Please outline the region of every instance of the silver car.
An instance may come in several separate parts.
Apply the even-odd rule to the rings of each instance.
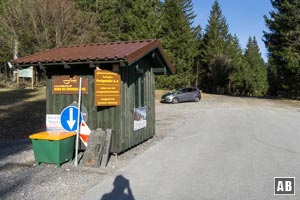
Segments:
[[[174,104],[180,102],[185,102],[190,101],[199,102],[201,98],[201,94],[198,88],[189,87],[187,88],[183,88],[178,90],[174,90],[168,93],[163,95],[161,98],[161,102],[164,103],[172,103]]]

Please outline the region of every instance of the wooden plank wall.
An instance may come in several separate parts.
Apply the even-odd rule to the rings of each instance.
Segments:
[[[134,67],[135,63],[132,66],[121,68],[122,85],[121,86],[122,95],[121,116],[121,128],[119,136],[115,135],[113,136],[113,140],[112,151],[119,153],[140,143],[154,136],[155,130],[155,89],[155,80],[154,75],[152,71],[151,62],[145,58],[140,60],[136,63],[141,67],[145,69],[145,74],[137,74]],[[142,82],[138,80],[144,77],[144,94],[145,96],[143,105],[147,107],[147,127],[136,131],[133,130],[133,121],[134,123],[133,109],[139,107],[139,105],[135,105],[135,98],[136,90],[135,84],[139,84]],[[116,142],[119,141],[119,143]]]
[[[94,104],[94,69],[90,69],[88,65],[80,65],[73,67],[70,69],[64,69],[63,66],[53,66],[47,68],[47,87],[46,94],[47,98],[46,109],[46,114],[60,114],[62,110],[73,102],[78,100],[78,95],[52,95],[51,89],[52,87],[51,75],[80,75],[88,78],[88,95],[82,95],[82,104],[88,109],[88,121],[87,123],[91,130],[96,130],[97,128],[108,129],[112,129],[112,135],[111,152],[116,153],[120,153],[154,136],[155,130],[155,80],[152,68],[151,63],[147,57],[145,57],[137,62],[141,66],[145,69],[145,74],[137,74],[133,66],[120,67],[121,81],[121,105],[113,107],[96,107]],[[139,84],[142,82],[138,80],[144,76],[144,106],[147,106],[147,127],[136,131],[133,130],[134,118],[133,109],[140,106],[135,105],[135,84]]]
[[[121,120],[119,134],[113,134],[111,152],[118,153],[122,152],[141,143],[146,140],[154,136],[155,132],[155,79],[152,70],[151,62],[145,56],[144,59],[139,60],[137,64],[141,67],[145,67],[145,75],[136,73],[134,65],[125,67],[121,67],[121,91],[120,122]],[[136,131],[134,131],[134,117],[133,112],[134,108],[138,108],[139,106],[135,104],[135,100],[136,88],[135,84],[139,84],[142,82],[138,80],[144,76],[144,94],[145,96],[143,105],[147,107],[147,127]]]

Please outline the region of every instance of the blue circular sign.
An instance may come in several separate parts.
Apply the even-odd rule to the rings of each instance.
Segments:
[[[73,132],[77,130],[78,122],[78,113],[79,111],[77,107],[73,106],[68,106],[61,112],[60,121],[62,126],[65,130],[69,132]],[[79,125],[82,121],[82,113],[80,113]]]

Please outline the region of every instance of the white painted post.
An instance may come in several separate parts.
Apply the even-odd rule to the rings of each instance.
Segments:
[[[34,87],[34,68],[35,67],[31,66],[31,73],[32,71],[31,78],[31,88],[33,91]]]
[[[78,111],[77,124],[76,139],[75,156],[75,167],[79,166],[78,165],[78,151],[79,141],[80,125],[81,125],[80,123],[81,107],[81,96],[82,90],[81,92],[82,88],[82,77],[80,76],[79,82],[79,86],[78,90],[79,88],[78,104]]]

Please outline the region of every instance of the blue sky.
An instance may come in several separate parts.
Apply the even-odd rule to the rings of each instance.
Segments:
[[[270,0],[218,0],[223,14],[225,17],[231,34],[236,34],[240,41],[241,47],[245,49],[249,36],[255,36],[257,40],[261,53],[265,61],[267,61],[267,51],[264,44],[262,40],[263,36],[263,31],[268,31],[264,21],[263,16],[265,15],[269,16],[269,12],[273,9],[271,5]],[[194,21],[194,25],[201,25],[203,31],[204,31],[209,17],[211,8],[215,0],[193,0],[194,10],[197,15],[196,19]]]

